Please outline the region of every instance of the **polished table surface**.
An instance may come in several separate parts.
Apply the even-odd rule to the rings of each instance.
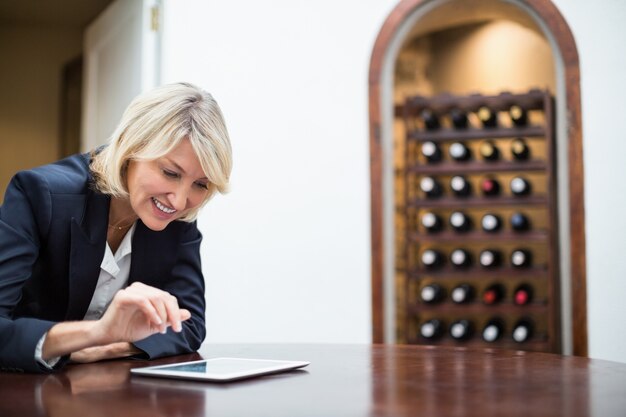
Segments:
[[[198,354],[177,356],[151,362],[120,360],[84,365],[68,365],[60,373],[45,375],[0,373],[0,416],[108,416],[152,416],[316,416],[626,416],[626,364],[549,354],[485,349],[381,345],[295,345],[205,345]],[[221,356],[311,361],[310,365],[302,370],[228,383],[206,383],[131,376],[129,368]]]

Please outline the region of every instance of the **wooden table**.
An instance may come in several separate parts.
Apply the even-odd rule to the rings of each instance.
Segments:
[[[134,417],[151,416],[290,416],[482,416],[626,416],[626,364],[549,354],[464,348],[372,345],[207,345],[197,354],[179,356],[151,362],[122,360],[85,365],[71,365],[55,375],[35,375],[0,373],[0,416],[79,416]],[[130,376],[129,369],[133,367],[200,359],[218,356],[245,357],[312,361],[311,365],[302,370],[225,384],[213,384]]]

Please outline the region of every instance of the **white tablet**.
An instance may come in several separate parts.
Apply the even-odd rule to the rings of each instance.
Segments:
[[[131,373],[136,375],[182,379],[187,379],[201,381],[226,382],[247,378],[292,370],[307,366],[311,362],[299,361],[292,361],[257,359],[233,358],[215,358],[211,359],[157,366],[138,368],[131,369]]]

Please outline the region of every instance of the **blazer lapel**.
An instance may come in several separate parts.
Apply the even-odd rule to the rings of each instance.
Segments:
[[[159,236],[146,227],[140,220],[138,220],[132,244],[131,264],[129,276],[129,285],[134,282],[139,281],[150,285],[154,285],[153,281],[158,274],[158,263],[153,262],[151,254],[155,256],[155,245],[158,247]],[[156,254],[157,258],[160,255]]]
[[[151,230],[138,219],[132,243],[131,265],[129,276],[129,285],[134,282],[139,281],[148,285],[160,288],[165,284],[164,280],[168,279],[171,275],[178,253],[179,232],[180,228],[178,222],[175,221],[168,225],[164,230],[156,232]]]
[[[106,240],[110,197],[90,190],[86,196],[85,208],[82,219],[72,218],[71,225],[71,243],[69,273],[69,293],[68,306],[66,314],[66,320],[82,320],[88,308],[97,284],[100,271],[100,267],[104,254]]]

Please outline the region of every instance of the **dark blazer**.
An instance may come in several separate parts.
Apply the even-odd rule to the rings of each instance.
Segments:
[[[83,319],[92,298],[98,279],[106,241],[110,197],[93,190],[91,186],[92,178],[89,168],[89,154],[75,155],[55,163],[16,174],[8,186],[0,213],[0,369],[5,370],[39,372],[45,371],[34,359],[36,343],[57,322]],[[185,353],[197,350],[205,337],[204,313],[205,309],[204,286],[199,250],[202,237],[195,223],[173,221],[161,232],[150,231],[139,219],[133,238],[129,284],[136,281],[165,290],[177,297],[180,306],[191,311],[191,318],[183,323],[183,331],[179,333],[156,334],[133,344],[149,358]],[[58,366],[66,361],[66,356]]]

